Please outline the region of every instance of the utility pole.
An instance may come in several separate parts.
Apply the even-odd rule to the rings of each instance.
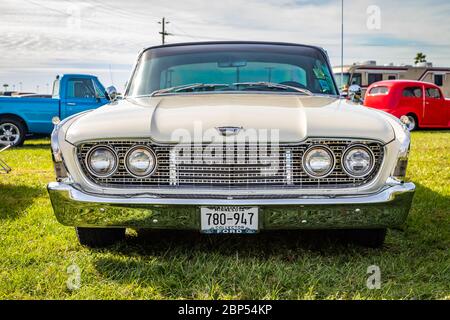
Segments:
[[[168,24],[171,22],[167,21],[166,20],[164,16],[162,19],[163,20],[158,22],[160,25],[161,23],[162,28],[159,34],[161,34],[162,38],[162,43],[164,46],[165,42],[165,37],[173,34],[166,32],[166,24]]]

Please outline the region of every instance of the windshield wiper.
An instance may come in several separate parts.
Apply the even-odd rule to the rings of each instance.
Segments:
[[[310,90],[287,85],[269,82],[238,82],[231,84],[225,84],[203,83],[196,83],[177,86],[161,89],[154,91],[151,96],[168,93],[174,93],[186,90],[205,88],[226,87],[226,88],[243,86],[254,87],[263,87],[294,91],[303,93],[303,94],[312,96],[313,94]]]
[[[303,94],[312,96],[313,95],[314,95],[310,90],[293,86],[275,83],[269,82],[239,82],[237,83],[233,83],[233,86],[245,86],[254,87],[261,86],[269,88],[273,88],[287,90],[291,90],[303,93]]]
[[[195,84],[190,84],[171,87],[154,91],[151,95],[152,96],[160,94],[175,92],[179,92],[185,90],[201,88],[207,88],[224,87],[228,87],[231,85],[225,84],[218,84],[210,83],[212,84],[206,83],[193,83]]]

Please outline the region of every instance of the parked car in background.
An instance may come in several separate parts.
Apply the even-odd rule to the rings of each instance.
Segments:
[[[438,86],[426,82],[395,80],[393,81],[383,81],[372,84],[368,89],[367,93],[364,100],[364,105],[369,107],[378,109],[389,113],[399,118],[406,115],[409,119],[411,131],[418,128],[450,128],[450,99],[446,99]]]
[[[0,97],[0,145],[6,145],[11,144],[15,146],[23,144],[27,134],[50,134],[53,129],[52,118],[56,116],[62,119],[77,113],[87,110],[97,108],[109,102],[108,95],[105,91],[105,89],[96,76],[80,74],[66,74],[61,77],[57,77],[53,84],[53,93],[51,98],[44,96],[32,96]]]
[[[409,132],[397,118],[378,110],[362,107],[340,98],[326,52],[321,48],[295,44],[256,42],[211,42],[166,45],[148,48],[141,53],[123,99],[104,107],[73,116],[57,125],[52,135],[52,150],[57,181],[49,184],[48,189],[56,217],[61,224],[75,227],[81,244],[95,247],[108,245],[124,238],[126,228],[146,228],[196,230],[208,234],[252,234],[264,230],[287,229],[344,229],[367,246],[381,246],[384,240],[387,228],[401,225],[407,217],[415,189],[414,183],[404,182],[410,141]]]

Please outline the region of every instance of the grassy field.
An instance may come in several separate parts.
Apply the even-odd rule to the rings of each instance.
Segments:
[[[414,132],[408,178],[417,184],[417,189],[412,210],[403,230],[389,230],[384,249],[369,249],[338,241],[333,235],[308,232],[269,233],[245,237],[210,237],[192,233],[129,232],[126,241],[107,250],[89,250],[78,244],[73,228],[61,226],[54,218],[45,186],[54,179],[48,139],[29,140],[23,147],[0,154],[15,170],[8,175],[0,175],[0,299],[178,299],[182,298],[221,299],[450,299],[450,131]],[[367,267],[375,264],[381,268],[381,289],[370,290],[366,287]],[[81,270],[81,284],[78,290],[68,290],[66,283],[74,274],[66,271],[74,263]]]

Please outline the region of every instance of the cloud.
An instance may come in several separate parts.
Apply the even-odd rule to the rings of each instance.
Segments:
[[[0,44],[0,82],[16,83],[20,81],[31,90],[53,78],[55,73],[73,72],[96,73],[108,85],[112,77],[119,87],[126,81],[138,51],[145,47],[161,43],[158,22],[164,15],[170,22],[166,29],[173,35],[166,37],[169,42],[216,40],[260,40],[304,43],[322,46],[329,52],[333,64],[338,64],[340,60],[340,0],[241,0],[219,1],[193,0],[150,1],[138,0],[102,0],[1,0],[0,5],[0,30],[2,37]],[[363,60],[374,59],[382,63],[411,63],[416,52],[423,50],[436,65],[450,66],[450,26],[447,21],[450,16],[450,2],[442,0],[413,0],[408,2],[384,0],[345,0],[345,62],[350,63]],[[380,29],[367,29],[367,8],[374,5],[380,9]]]

